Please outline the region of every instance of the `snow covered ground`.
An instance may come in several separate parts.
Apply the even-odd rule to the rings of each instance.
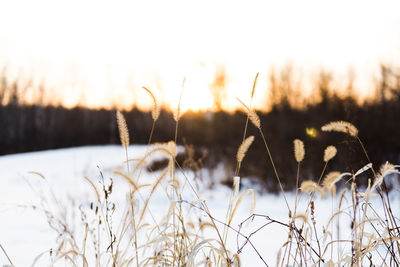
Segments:
[[[31,208],[47,204],[40,196],[49,196],[58,201],[58,208],[65,209],[72,209],[88,203],[94,199],[93,191],[82,176],[86,176],[98,184],[99,178],[99,168],[107,179],[112,176],[115,183],[113,196],[117,204],[125,199],[127,186],[126,182],[116,177],[112,172],[115,168],[124,168],[125,152],[121,146],[93,146],[2,156],[0,158],[0,242],[16,266],[29,266],[39,254],[55,246],[57,235],[49,226],[45,215],[40,210]],[[287,231],[283,226],[271,225],[262,230],[252,237],[252,241],[262,256],[271,266],[275,265],[277,252],[287,238]],[[221,185],[216,185],[210,190],[206,181],[197,188],[200,198],[206,200],[213,216],[223,221],[227,210],[231,189]],[[255,213],[267,215],[274,219],[284,222],[288,222],[288,211],[283,197],[269,194],[258,195]],[[316,203],[316,216],[318,222],[323,222],[317,226],[322,228],[329,218],[332,210],[332,202],[329,197]],[[156,215],[168,209],[168,203],[165,192],[158,190],[152,198],[149,209]],[[262,266],[263,264],[250,246],[246,246],[240,255],[244,266]],[[232,226],[237,227],[239,223],[249,216],[251,204],[251,197],[247,197],[239,208]],[[144,155],[146,151],[146,146],[130,146],[129,151],[129,158],[138,158]],[[342,238],[349,238],[350,222],[344,218],[341,220]],[[141,178],[142,183],[153,183],[155,174],[143,172]],[[182,196],[189,202],[195,200],[190,188],[185,186]],[[228,248],[236,252],[236,234],[229,235]],[[248,234],[265,221],[257,219],[244,232]],[[295,199],[294,193],[287,193],[288,204],[292,207]],[[0,264],[4,265],[9,263],[4,255],[0,250]],[[392,204],[397,215],[399,210],[399,202],[397,197]],[[308,199],[308,195],[301,195],[303,204]],[[44,180],[38,173],[45,176]],[[187,173],[189,178],[194,175]],[[79,217],[76,221],[79,227]],[[219,176],[217,171],[214,175]]]

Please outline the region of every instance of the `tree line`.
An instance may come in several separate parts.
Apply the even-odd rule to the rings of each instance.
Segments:
[[[275,84],[275,100],[269,112],[258,112],[265,135],[283,183],[287,189],[294,189],[297,166],[293,154],[293,140],[299,138],[305,143],[306,155],[301,171],[303,179],[318,178],[324,166],[323,157],[324,149],[329,145],[336,145],[339,154],[329,163],[326,171],[356,171],[368,162],[355,139],[340,133],[325,133],[320,131],[320,127],[329,121],[344,120],[353,123],[358,129],[371,159],[376,167],[387,161],[397,164],[400,159],[400,84],[387,69],[382,69],[386,74],[377,85],[378,96],[372,101],[357,104],[356,97],[351,95],[343,97],[332,92],[326,82],[319,85],[319,100],[299,108],[292,105],[289,96],[281,93],[278,98],[279,84]],[[68,109],[61,106],[41,105],[29,105],[20,101],[16,85],[0,83],[0,154],[6,154],[87,145],[119,144],[119,139],[114,110],[99,109],[95,110],[82,107]],[[236,152],[242,140],[247,115],[243,111],[227,112],[221,110],[214,112],[186,112],[179,121],[178,144],[191,144],[199,152],[194,154],[200,159],[203,165],[212,169],[223,163],[226,168],[225,178],[232,177],[235,168]],[[267,158],[265,149],[257,130],[249,124],[248,135],[255,135],[255,140],[243,162],[240,175],[257,178],[267,189],[273,191],[278,190],[271,164]],[[153,121],[150,113],[134,108],[124,112],[134,144],[147,144]],[[153,142],[164,142],[174,139],[175,123],[171,112],[162,110],[154,131]],[[368,177],[367,173],[359,182],[365,184]]]

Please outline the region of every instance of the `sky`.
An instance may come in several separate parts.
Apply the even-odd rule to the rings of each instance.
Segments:
[[[379,63],[396,64],[400,54],[400,1],[391,0],[357,1],[342,0],[328,1],[320,0],[284,1],[218,1],[214,0],[194,1],[134,1],[16,1],[0,1],[0,66],[7,66],[7,74],[14,77],[24,76],[33,78],[36,84],[45,83],[51,99],[67,106],[82,104],[92,107],[128,107],[133,105],[148,106],[152,101],[140,87],[149,87],[161,102],[173,108],[177,103],[182,90],[182,109],[204,109],[212,107],[213,101],[209,89],[215,78],[215,73],[224,67],[227,75],[227,98],[223,106],[229,109],[238,105],[235,96],[248,101],[255,73],[260,72],[255,105],[261,108],[268,100],[268,77],[272,67],[277,70],[291,63],[302,78],[305,90],[313,86],[306,81],[322,69],[333,72],[339,87],[347,78],[350,69],[356,76],[355,85],[362,96],[371,93],[374,78],[378,77]],[[186,83],[181,91],[183,78]]]

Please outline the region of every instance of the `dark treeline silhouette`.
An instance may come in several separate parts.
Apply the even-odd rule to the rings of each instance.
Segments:
[[[324,166],[323,157],[324,149],[329,145],[336,145],[339,154],[329,163],[326,171],[356,171],[368,162],[355,138],[339,133],[325,133],[320,131],[320,127],[329,121],[344,120],[353,123],[359,130],[361,139],[365,145],[376,170],[385,160],[396,164],[400,162],[400,82],[394,82],[391,72],[382,67],[382,80],[378,85],[378,97],[373,101],[358,105],[352,95],[341,97],[331,91],[326,80],[320,83],[317,91],[318,101],[306,104],[305,108],[300,109],[293,106],[288,95],[279,90],[279,84],[275,82],[275,100],[269,113],[259,113],[264,132],[285,189],[293,189],[295,185],[297,165],[293,155],[293,140],[299,138],[305,142],[306,156],[301,169],[301,179],[318,179]],[[22,103],[15,87],[2,83],[0,90],[0,154],[6,154],[85,145],[118,144],[119,140],[114,110],[92,110],[81,107],[70,109],[55,106],[29,105]],[[193,144],[197,151],[207,151],[202,160],[206,167],[213,168],[223,163],[227,171],[224,178],[232,177],[235,169],[237,149],[241,143],[247,115],[240,111],[232,113],[220,111],[216,112],[186,112],[179,122],[178,144]],[[268,190],[274,191],[278,189],[271,164],[267,157],[265,148],[257,129],[249,123],[248,134],[256,137],[242,164],[240,176],[258,178]],[[124,112],[133,142],[137,144],[147,144],[152,124],[151,114],[134,108]],[[171,113],[163,110],[154,130],[153,142],[161,142],[173,140],[175,131],[175,122]],[[365,184],[367,178],[373,175],[368,173],[358,181]],[[282,95],[276,96],[277,90]]]

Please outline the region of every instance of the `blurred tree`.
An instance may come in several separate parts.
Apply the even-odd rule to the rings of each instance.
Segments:
[[[213,97],[214,107],[216,111],[221,111],[222,109],[222,104],[224,100],[225,100],[227,96],[226,89],[226,73],[225,68],[221,67],[217,69],[213,83],[209,86],[210,90],[211,93]]]
[[[293,73],[293,66],[291,63],[287,63],[279,73],[278,75],[274,69],[275,68],[271,68],[269,79],[269,86],[271,109],[285,109],[289,107],[301,108],[305,105],[302,100],[301,85],[300,81],[295,81]]]
[[[355,77],[355,72],[353,68],[350,68],[348,71],[348,81],[345,90],[345,97],[348,98],[354,98],[354,84],[356,76]]]
[[[381,74],[380,80],[380,84],[377,89],[378,91],[378,93],[379,99],[381,103],[385,103],[387,97],[388,91],[388,86],[390,71],[388,67],[386,65],[382,64],[380,66],[380,76]]]
[[[331,96],[332,91],[331,84],[333,77],[331,73],[327,71],[323,70],[321,70],[317,81],[318,95],[320,98],[320,102],[324,105],[328,103]]]

